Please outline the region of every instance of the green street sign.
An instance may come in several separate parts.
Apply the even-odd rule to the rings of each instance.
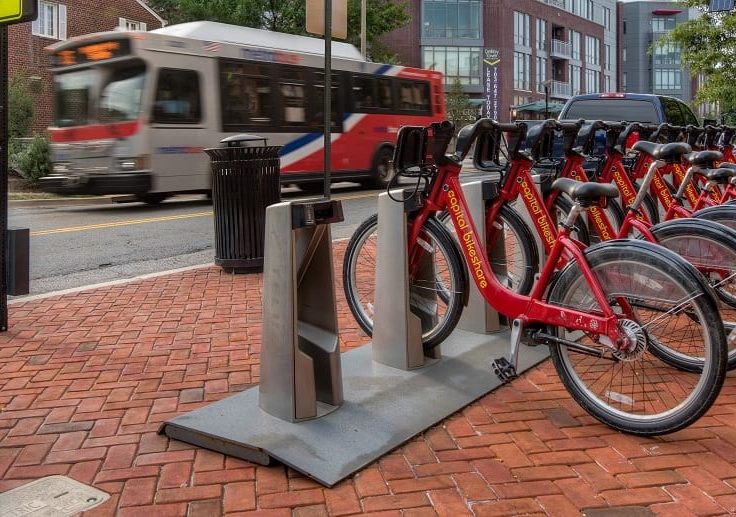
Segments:
[[[0,0],[0,25],[7,25],[35,20],[37,17],[37,0]]]

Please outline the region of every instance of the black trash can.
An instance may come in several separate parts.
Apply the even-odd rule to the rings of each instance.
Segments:
[[[241,134],[223,139],[224,147],[205,149],[211,160],[212,174],[212,195],[215,236],[215,263],[229,272],[257,272],[263,270],[265,212],[268,205],[280,202],[280,175],[279,146],[268,146],[265,138],[254,135]]]

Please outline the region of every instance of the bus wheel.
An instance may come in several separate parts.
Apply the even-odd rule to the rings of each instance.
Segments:
[[[371,176],[370,185],[377,187],[385,187],[393,177],[395,173],[395,170],[393,166],[393,150],[391,147],[383,146],[377,153],[375,157]]]
[[[153,193],[151,194],[146,194],[136,195],[137,199],[147,204],[152,205],[157,205],[164,201],[168,196],[168,195],[161,193]]]

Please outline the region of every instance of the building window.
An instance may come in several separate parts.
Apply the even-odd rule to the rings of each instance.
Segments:
[[[585,70],[586,84],[586,93],[596,93],[600,91],[600,72],[593,70]]]
[[[120,17],[118,23],[118,29],[125,31],[146,31],[147,27],[146,23],[132,20]]]
[[[586,36],[586,50],[585,61],[590,64],[596,65],[600,65],[600,43],[599,39],[591,36]]]
[[[676,24],[675,17],[655,16],[652,19],[652,32],[668,32],[674,28]]]
[[[532,55],[520,52],[514,52],[514,64],[513,87],[518,90],[530,90],[530,66],[531,56]]]
[[[547,63],[547,59],[543,57],[536,57],[536,78],[537,91],[543,91],[543,83],[547,80],[546,73]]]
[[[452,2],[429,0],[423,0],[423,36],[430,38],[452,38],[479,39],[481,32],[481,0],[465,0]]]
[[[546,20],[540,19],[536,19],[536,49],[544,51],[547,50],[547,24]]]
[[[423,48],[423,60],[422,67],[443,72],[445,80],[445,84],[450,85],[456,80],[465,85],[481,85],[481,48],[477,47],[451,47],[427,46]]]
[[[627,61],[627,50],[625,46],[622,50],[622,61],[625,62]]]
[[[570,30],[569,34],[570,38],[571,50],[571,58],[575,60],[581,60],[581,33],[571,30]]]
[[[612,77],[608,75],[604,75],[604,91],[609,92],[613,91],[612,88]]]
[[[681,89],[681,69],[654,69],[654,90],[674,90]]]
[[[626,91],[627,83],[627,74],[628,73],[624,72],[622,74],[622,90],[625,91]]]
[[[62,40],[66,40],[66,27],[67,23],[66,14],[66,6],[62,4],[39,1],[38,6],[38,18],[32,24],[32,34],[38,36]]]
[[[603,13],[603,25],[605,30],[610,31],[611,29],[611,12],[610,8],[606,7],[602,7]]]
[[[594,4],[593,0],[586,0],[586,4],[585,17],[589,20],[593,21],[594,19]]]
[[[523,13],[514,11],[514,43],[519,46],[530,47],[530,15]]]
[[[658,46],[654,48],[654,64],[680,64],[680,49],[671,43],[669,43],[663,46]]]
[[[611,45],[606,44],[605,46],[604,44],[604,50],[605,54],[604,57],[605,61],[604,65],[605,69],[609,71],[612,70],[612,49]]]
[[[571,90],[571,95],[577,95],[581,94],[581,67],[577,65],[569,65],[569,74]]]

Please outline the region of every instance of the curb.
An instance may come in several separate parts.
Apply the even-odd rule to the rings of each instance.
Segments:
[[[112,199],[116,196],[103,196],[99,197],[79,198],[62,197],[58,198],[38,199],[16,200],[8,200],[8,205],[11,207],[40,207],[46,205],[54,206],[63,205],[91,205],[112,204],[116,202]]]

